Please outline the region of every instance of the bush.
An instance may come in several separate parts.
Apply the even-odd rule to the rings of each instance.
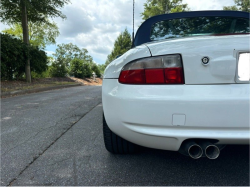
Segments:
[[[99,67],[95,64],[93,64],[92,67],[92,71],[96,73],[97,77],[101,77],[101,73]]]
[[[25,60],[27,59],[28,55],[28,46],[24,44],[21,40],[14,38],[11,36],[7,34],[0,34],[1,38],[1,79],[6,79],[10,80],[14,78],[14,74],[21,74],[20,70],[22,70],[22,67],[25,67]]]
[[[34,78],[46,78],[51,77],[50,72],[50,67],[47,67],[49,68],[45,71],[41,73],[37,73],[32,71],[31,73],[31,77]]]
[[[84,62],[83,65],[83,71],[82,69],[83,73],[83,78],[90,78],[92,75],[91,67],[89,63],[88,62]]]
[[[105,74],[104,73],[106,66],[105,64],[98,64],[98,68],[99,68],[101,74]]]
[[[82,65],[83,67],[83,61],[79,59],[73,59],[70,64],[70,69],[71,67],[70,72],[70,74],[77,78],[83,78],[83,73],[82,68],[83,70]]]
[[[92,73],[92,71],[89,63],[87,62],[82,61],[84,60],[78,59],[73,59],[70,64],[71,64],[70,68],[71,66],[70,74],[78,78],[87,78],[91,77]]]
[[[45,51],[41,50],[37,47],[31,47],[29,52],[30,54],[30,61],[31,71],[38,73],[36,74],[41,74],[47,70],[48,68],[48,59]]]
[[[15,38],[11,35],[5,34],[0,33],[1,41],[1,79],[5,79],[10,80],[14,78],[22,78],[25,72],[25,64],[27,59],[30,58],[30,65],[31,71],[38,73],[38,74],[43,72],[46,71],[47,67],[47,57],[45,52],[36,47],[30,46],[22,42],[22,40]]]
[[[66,77],[68,73],[68,69],[67,69],[65,64],[59,61],[55,62],[53,62],[51,66],[49,71],[49,75],[52,77]]]

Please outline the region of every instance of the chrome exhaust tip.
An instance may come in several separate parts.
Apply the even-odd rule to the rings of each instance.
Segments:
[[[186,140],[188,141],[184,141],[179,150],[180,153],[185,155],[188,156],[189,156],[194,159],[198,159],[198,158],[202,157],[203,153],[203,150],[202,149],[195,141],[191,140]]]
[[[207,141],[203,142],[200,143],[200,144],[204,152],[206,157],[210,159],[215,159],[219,157],[220,153],[220,148],[213,144]]]
[[[197,144],[195,144],[191,145],[188,149],[188,153],[191,158],[196,159],[201,158],[203,154],[203,151],[201,147]]]
[[[218,158],[220,154],[220,150],[217,146],[212,144],[212,145],[207,146],[205,150],[205,155],[208,156],[206,157],[210,159],[214,159]]]

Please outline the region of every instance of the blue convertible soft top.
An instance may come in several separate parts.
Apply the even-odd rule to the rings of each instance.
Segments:
[[[195,11],[191,12],[187,12],[175,13],[159,15],[152,17],[143,22],[137,31],[133,44],[133,47],[140,45],[144,43],[151,42],[150,36],[151,32],[152,25],[158,22],[163,20],[178,19],[182,18],[201,17],[212,17],[210,16],[217,17],[215,16],[222,17],[229,17],[248,18],[249,20],[250,16],[250,13],[246,12],[238,11]]]

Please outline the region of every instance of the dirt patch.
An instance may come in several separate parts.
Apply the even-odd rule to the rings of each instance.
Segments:
[[[24,90],[30,90],[38,88],[54,87],[58,85],[71,85],[75,84],[80,83],[83,85],[101,85],[102,83],[102,79],[98,78],[94,82],[93,79],[81,79],[70,77],[66,77],[64,78],[50,78],[34,79],[33,78],[32,83],[28,83],[24,81],[26,80],[21,80],[15,81],[17,80],[11,81],[1,81],[1,91],[2,93],[15,91]]]
[[[95,82],[92,78],[88,78],[82,79],[70,77],[70,79],[76,81],[74,82],[80,83],[86,85],[102,85],[102,79],[100,78],[96,78]]]

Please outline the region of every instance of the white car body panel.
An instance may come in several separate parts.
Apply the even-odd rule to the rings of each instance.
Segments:
[[[249,130],[249,102],[250,90],[248,84],[207,85],[127,85],[121,84],[115,79],[104,79],[103,84],[103,89],[102,93],[104,113],[109,128],[118,135],[131,142],[148,147],[177,151],[184,140],[191,138],[202,138],[219,140],[218,144],[248,144],[250,135]],[[173,125],[173,115],[185,115],[185,124],[177,126]]]
[[[145,45],[134,48],[110,64],[105,71],[102,90],[102,96],[104,115],[110,129],[116,134],[129,141],[142,146],[160,149],[177,151],[184,140],[196,138],[217,140],[217,144],[249,144],[250,133],[249,128],[249,124],[250,84],[237,84],[235,81],[237,60],[236,59],[237,51],[249,51],[249,35],[244,35],[240,36],[210,36],[204,37],[184,38],[150,43],[146,44],[150,50]],[[118,78],[123,66],[135,59],[146,57],[150,57],[150,52],[153,56],[173,54],[181,54],[183,61],[185,81],[185,85],[139,85],[119,84]],[[205,66],[201,63],[201,58],[207,55],[210,59],[209,65]]]
[[[150,49],[152,56],[157,56],[161,55],[179,53],[182,55],[185,77],[185,84],[214,84],[235,83],[236,61],[236,55],[238,51],[244,51],[249,52],[249,44],[250,35],[232,35],[228,36],[211,36],[195,37],[176,39],[147,44]],[[206,56],[209,57],[210,60],[208,65],[204,66],[201,61],[201,59]]]
[[[151,54],[147,46],[146,45],[142,45],[128,51],[124,54],[118,58],[108,65],[106,69],[105,68],[104,76],[103,78],[105,79],[110,78],[108,79],[116,78],[116,79],[118,78],[123,67],[127,63],[140,58],[150,57],[151,55]]]

